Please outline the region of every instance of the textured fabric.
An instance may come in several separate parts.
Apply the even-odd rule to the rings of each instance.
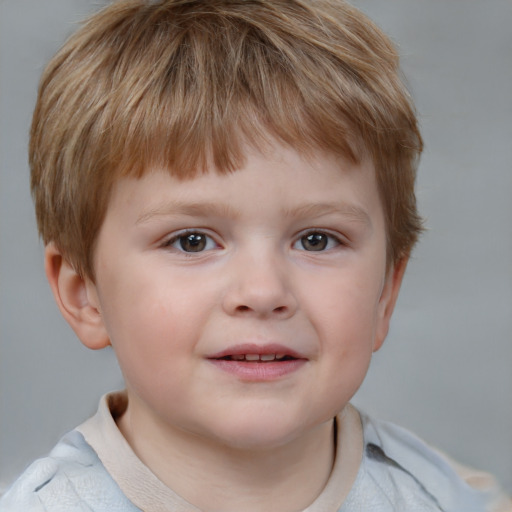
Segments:
[[[52,451],[48,457],[35,461],[4,496],[0,502],[0,512],[141,512],[125,496],[102,465],[94,451],[85,441],[82,435],[75,430],[65,435]]]
[[[469,512],[512,511],[512,507],[489,479],[487,489],[475,489],[459,476],[454,466],[449,460],[407,431],[392,424],[376,421],[362,414],[350,408],[351,413],[338,417],[338,444],[336,464],[325,490],[306,511],[311,512],[431,512]],[[142,508],[138,508],[127,497],[80,431],[74,430],[65,436],[48,456],[33,463],[0,501],[0,512],[134,512],[142,510],[152,512],[156,510],[197,512],[197,509],[165,487],[167,501],[155,498],[153,507],[150,502]],[[340,456],[344,453],[340,444],[353,443],[362,447],[354,452],[360,462],[352,482],[352,471],[343,467]],[[130,449],[126,442],[115,446],[121,451]],[[354,417],[362,428],[362,436],[358,437],[359,428],[354,428]],[[132,472],[126,468],[124,478],[129,482]],[[346,478],[351,479],[350,489],[342,490],[347,486]],[[351,434],[343,433],[343,427]]]
[[[363,511],[368,512],[394,512],[398,511],[417,512],[487,512],[501,510],[512,510],[512,502],[504,508],[505,499],[496,486],[491,485],[485,490],[476,490],[462,479],[447,459],[408,431],[395,425],[377,421],[362,414],[364,437],[364,455],[357,481],[347,499],[339,512]]]

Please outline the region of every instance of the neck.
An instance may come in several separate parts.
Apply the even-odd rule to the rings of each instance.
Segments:
[[[136,454],[162,482],[183,498],[201,510],[221,510],[225,512],[261,512],[270,510],[291,511],[302,510],[312,503],[324,488],[331,472],[334,460],[334,424],[332,420],[315,427],[299,437],[279,446],[266,449],[245,449],[235,448],[153,421],[140,421],[141,415],[134,414],[134,407],[129,404],[128,409],[118,421],[119,428]]]

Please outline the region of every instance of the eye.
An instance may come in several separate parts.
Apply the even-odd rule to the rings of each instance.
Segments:
[[[201,252],[214,249],[218,247],[217,243],[209,236],[201,232],[187,232],[178,235],[165,242],[164,247],[171,247],[179,251],[188,253]]]
[[[341,241],[334,236],[320,231],[314,231],[305,234],[302,236],[295,242],[293,247],[296,249],[308,251],[316,251],[316,252],[328,250],[340,245]]]

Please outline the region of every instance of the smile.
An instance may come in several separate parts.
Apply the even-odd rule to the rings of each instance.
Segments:
[[[281,379],[295,373],[307,363],[308,359],[302,355],[282,345],[272,344],[261,346],[253,344],[245,344],[229,348],[221,352],[211,355],[208,359],[216,368],[243,381],[250,382],[266,382]]]

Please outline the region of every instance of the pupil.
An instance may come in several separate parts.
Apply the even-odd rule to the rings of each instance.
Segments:
[[[327,244],[327,238],[325,234],[319,233],[313,233],[303,237],[302,242],[304,249],[312,251],[320,251],[326,248]]]
[[[180,245],[183,250],[187,252],[199,252],[205,249],[206,243],[206,236],[199,234],[190,234],[184,236],[180,238]]]

